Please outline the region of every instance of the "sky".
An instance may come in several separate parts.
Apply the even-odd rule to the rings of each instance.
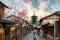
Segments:
[[[28,17],[32,16],[34,13],[34,11],[36,16],[37,14],[38,18],[41,18],[45,16],[50,15],[50,14],[55,12],[56,11],[60,11],[60,0],[0,0],[1,1],[7,5],[7,6],[11,8],[12,7],[13,8],[15,6],[19,8],[20,10],[20,11],[24,9],[30,10],[28,12],[28,16],[27,14]],[[9,11],[6,11],[6,16],[11,14],[12,13],[9,14],[10,10],[8,9],[5,9]],[[30,19],[31,18],[29,18],[29,19]]]

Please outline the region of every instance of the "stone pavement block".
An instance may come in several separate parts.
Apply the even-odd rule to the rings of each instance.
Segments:
[[[53,37],[49,35],[47,35],[46,40],[54,40],[54,37]]]
[[[33,37],[33,30],[32,32],[26,35],[23,39],[24,40],[34,40]],[[44,40],[46,39],[42,38],[38,35],[37,34],[36,32],[36,39],[39,40]]]

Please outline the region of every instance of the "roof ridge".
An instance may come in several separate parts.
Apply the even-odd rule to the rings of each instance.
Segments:
[[[0,0],[0,5],[4,7],[8,8],[10,8],[6,5],[1,1]]]
[[[57,11],[53,13],[40,19],[41,20],[45,18],[53,15],[60,15],[60,12],[60,11]],[[58,14],[58,13],[59,13],[59,14]]]

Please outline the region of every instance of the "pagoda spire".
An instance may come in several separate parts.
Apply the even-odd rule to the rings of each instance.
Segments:
[[[35,10],[33,15],[35,16]]]
[[[32,20],[32,24],[35,24],[37,21],[37,16],[35,14],[35,10],[32,17],[31,15]]]

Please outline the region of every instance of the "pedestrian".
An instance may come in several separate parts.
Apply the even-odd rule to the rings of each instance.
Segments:
[[[36,40],[37,40],[36,37],[36,31],[37,30],[33,31],[33,39]]]
[[[38,39],[34,38],[32,39],[36,40]]]
[[[37,28],[38,28],[37,33],[39,36],[40,34],[41,25],[38,25]]]
[[[48,34],[44,33],[43,32],[43,36],[45,40],[47,36],[46,35]]]

